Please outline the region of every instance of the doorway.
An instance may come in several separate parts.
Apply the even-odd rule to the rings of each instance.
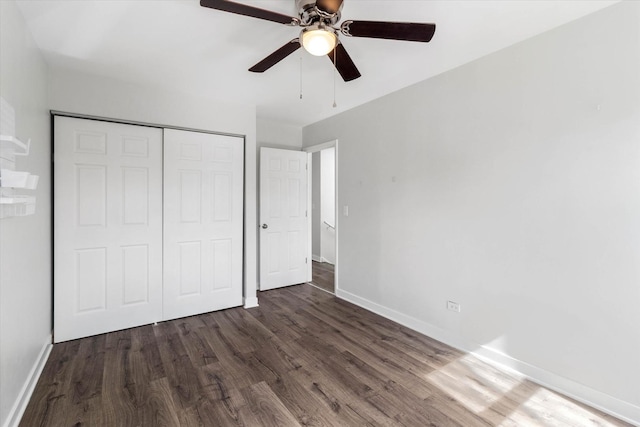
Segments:
[[[304,149],[309,153],[311,168],[311,172],[309,177],[311,200],[311,228],[312,275],[311,284],[330,293],[336,293],[337,247],[337,230],[338,226],[337,207],[337,140]]]
[[[309,179],[308,154],[301,151],[260,147],[260,156],[260,291],[268,290],[308,282],[311,278],[311,265],[309,227]]]

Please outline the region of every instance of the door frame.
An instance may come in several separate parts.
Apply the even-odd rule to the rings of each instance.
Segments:
[[[308,153],[308,164],[312,165],[312,154],[328,148],[335,147],[335,165],[334,169],[335,187],[335,201],[334,205],[335,213],[335,254],[334,277],[334,294],[337,294],[339,287],[339,226],[340,220],[338,200],[339,201],[339,148],[339,140],[336,139],[303,148],[303,151]],[[312,259],[312,215],[308,215],[308,253],[309,259]],[[312,201],[312,168],[308,167],[308,210],[311,211]],[[309,263],[308,271],[309,281],[312,281],[312,263]]]

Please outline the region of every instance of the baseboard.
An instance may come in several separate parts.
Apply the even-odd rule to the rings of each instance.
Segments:
[[[322,262],[322,257],[318,255],[312,254],[312,260],[318,262]]]
[[[475,356],[502,369],[520,374],[534,382],[609,414],[634,425],[640,426],[640,407],[601,392],[559,375],[522,361],[483,345],[467,342],[447,331],[425,322],[343,290],[337,288],[336,296],[444,343]]]
[[[244,307],[245,309],[258,307],[259,306],[257,297],[251,297],[249,298],[245,298]]]
[[[379,304],[363,298],[344,290],[336,290],[336,296],[347,301],[373,312],[423,334],[442,342],[467,352],[465,344],[457,339],[454,335],[445,330],[423,321],[386,307]]]
[[[329,291],[318,286],[311,282],[306,283],[306,285],[308,285],[323,292],[327,293],[331,295],[335,295],[335,294]]]
[[[512,371],[523,375],[535,383],[550,389],[602,411],[634,425],[640,426],[640,407],[614,397],[559,375],[522,361],[503,353],[485,346],[479,346],[470,353],[488,362],[496,365],[508,371]]]
[[[40,376],[43,370],[52,348],[52,336],[48,335],[46,340],[21,390],[3,426],[6,427],[17,427],[22,417]]]

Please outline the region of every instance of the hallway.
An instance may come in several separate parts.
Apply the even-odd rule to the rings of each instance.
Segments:
[[[334,265],[327,263],[322,263],[313,261],[312,268],[312,284],[326,291],[331,293],[335,293],[335,282]]]

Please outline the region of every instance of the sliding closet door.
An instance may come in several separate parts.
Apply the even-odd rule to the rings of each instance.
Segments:
[[[243,156],[244,142],[242,138],[166,129],[164,133],[164,294],[163,312],[165,320],[242,305],[243,221]]]
[[[55,117],[54,208],[54,334],[56,342],[152,323],[162,318],[162,129],[151,128],[64,117]]]

